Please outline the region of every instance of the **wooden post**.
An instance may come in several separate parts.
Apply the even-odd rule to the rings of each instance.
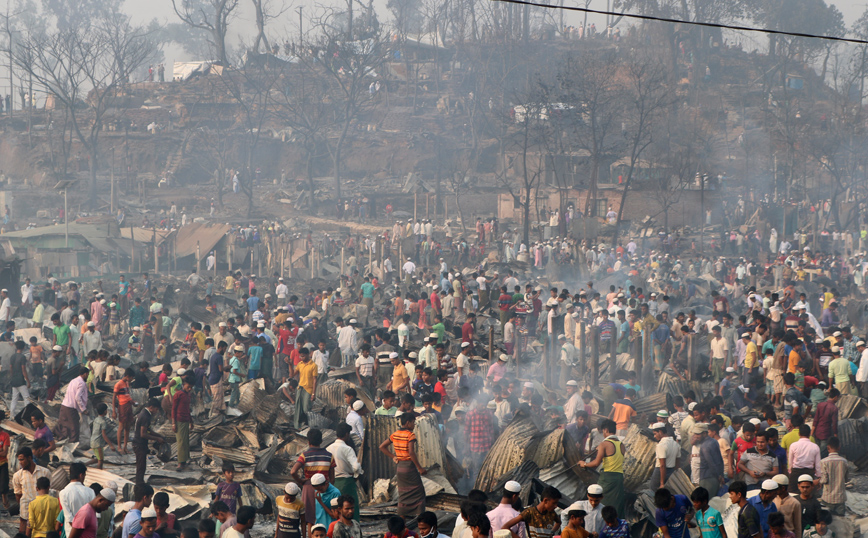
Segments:
[[[616,382],[617,360],[617,338],[613,337],[609,342],[609,356],[609,374],[610,382]],[[613,335],[617,332],[613,331]]]
[[[292,238],[290,238],[288,246],[288,256],[289,258],[288,271],[287,271],[289,278],[292,278],[292,265],[293,257],[292,259],[293,247],[293,243]]]
[[[197,273],[201,272],[200,271],[201,254],[199,241],[197,241],[196,250],[196,266],[195,268]]]
[[[317,263],[316,258],[316,250],[312,250],[309,252],[310,270],[310,277],[312,281],[315,277],[316,265]],[[343,248],[342,253],[343,255]]]
[[[448,197],[444,197],[443,202],[444,200],[444,226],[447,220],[448,222]]]
[[[417,218],[418,200],[418,193],[414,191],[414,222]]]
[[[599,333],[597,325],[592,325],[590,333],[591,353],[591,382],[592,388],[596,388],[599,383]]]
[[[226,249],[228,265],[228,270],[231,274],[232,270],[232,245],[234,241],[234,236],[230,235],[226,237],[227,244]]]
[[[687,364],[688,371],[686,376],[688,380],[692,380],[692,373],[694,370],[694,334],[687,334],[688,341],[687,358],[688,359]]]
[[[579,372],[580,376],[583,376],[587,370],[586,359],[586,326],[584,321],[580,321],[578,328],[579,332],[579,340],[580,344],[578,348],[579,360],[579,366],[580,364]]]
[[[489,340],[488,344],[489,366],[495,363],[497,359],[494,355],[494,332],[492,327],[489,327]]]
[[[255,245],[254,249],[257,251],[258,270],[257,274],[261,278],[263,277],[262,262],[262,253],[261,242],[259,245]]]
[[[426,193],[426,219],[430,219],[430,193]]]
[[[130,224],[131,240],[131,252],[130,271],[131,274],[134,270],[135,258],[135,248],[134,229],[132,224]]]
[[[156,236],[156,228],[154,223],[153,230],[153,235],[154,257],[154,269],[155,273],[159,273],[159,254]]]
[[[647,327],[643,329],[642,348],[641,355],[643,367],[643,377],[640,382],[645,389],[645,394],[650,394],[652,391],[651,383],[652,385],[654,378],[655,361],[653,353],[653,346],[652,341],[651,332]]]
[[[368,247],[368,273],[373,273],[372,257],[373,253],[371,247]]]
[[[547,334],[546,337],[546,342],[544,354],[544,364],[545,372],[544,376],[545,382],[547,386],[551,386],[551,366],[552,344],[553,344],[551,335]]]
[[[343,275],[344,273],[345,261],[345,247],[341,247],[341,264],[339,270],[339,275]],[[312,262],[312,258],[311,256],[311,260]]]

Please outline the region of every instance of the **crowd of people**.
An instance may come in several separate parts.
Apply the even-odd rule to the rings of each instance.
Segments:
[[[14,345],[8,377],[11,419],[31,400],[60,401],[56,428],[49,429],[40,410],[27,414],[35,442],[16,451],[19,470],[11,478],[22,533],[39,538],[57,532],[74,538],[112,535],[117,484],[85,485],[86,467],[70,466],[71,484],[54,500],[45,484],[58,441],[83,442],[93,450],[93,465],[103,468],[106,451],[136,455],[134,506],[124,517],[121,538],[173,534],[206,537],[248,533],[257,516],[243,504],[233,465],[226,462],[207,517],[194,528],[181,528],[145,479],[151,448],[167,442],[156,426],[166,421],[172,424],[179,472],[191,467],[190,438],[193,426],[223,415],[237,415],[242,384],[257,379],[292,408],[291,425],[308,440],[276,505],[276,537],[360,537],[358,492],[367,415],[395,416],[396,431],[376,449],[396,463],[397,514],[388,521],[389,534],[404,538],[412,516],[422,537],[440,537],[435,513],[428,511],[415,431],[418,420],[432,421],[440,429],[443,446],[464,468],[455,490],[466,497],[452,533],[453,537],[627,537],[634,492],[624,489],[629,431],[639,427],[657,446],[647,487],[653,494],[657,527],[665,538],[683,538],[689,527],[698,527],[705,538],[726,537],[721,515],[708,502],[722,495],[738,506],[738,537],[826,536],[832,515],[844,515],[849,468],[837,435],[839,399],[868,396],[868,349],[846,307],[861,289],[863,264],[804,248],[722,258],[667,252],[668,239],[596,248],[564,238],[527,245],[509,230],[500,233],[497,220],[480,221],[464,255],[431,257],[423,248],[406,249],[388,236],[352,245],[340,278],[329,287],[308,289],[293,279],[234,271],[206,277],[192,270],[179,290],[204,306],[209,319],[181,321],[161,300],[173,283],[158,284],[145,272],[137,281],[121,275],[111,291],[99,280],[88,295],[78,284],[50,278],[43,286],[24,281],[20,305],[11,305],[7,290],[0,291],[0,340]],[[474,489],[489,452],[511,423],[526,418],[542,432],[562,428],[581,456],[577,466],[596,471],[596,483],[586,487],[587,498],[565,507],[560,491],[548,486],[524,509],[518,500],[523,484],[508,480],[494,509],[486,504],[493,492]],[[322,430],[309,426],[318,386],[337,376],[350,381],[334,442],[324,447]],[[702,389],[675,395],[652,416],[639,416],[634,402],[657,391],[642,385],[638,365],[645,347],[654,372]],[[413,219],[395,224],[392,237],[456,244],[450,233]],[[572,289],[545,279],[548,266],[563,263],[563,251],[588,279]],[[593,348],[627,357],[596,386],[588,375]],[[667,480],[681,468],[696,487],[689,498],[668,490]],[[28,327],[42,327],[46,342],[15,338],[22,315]],[[0,486],[6,507],[14,506],[8,496],[8,462],[0,466]],[[144,402],[133,401],[133,390],[145,388],[160,393]],[[325,237],[317,244],[336,258],[335,240]],[[109,386],[111,403],[95,403],[96,392]],[[176,325],[188,328],[183,342],[170,339]],[[360,255],[371,248],[386,248],[381,257]],[[2,433],[0,447],[8,449],[9,435]],[[544,386],[547,371],[557,381]],[[62,377],[73,379],[60,391]],[[193,411],[200,401],[207,412]]]

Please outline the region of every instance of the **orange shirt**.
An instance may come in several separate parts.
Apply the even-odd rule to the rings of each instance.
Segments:
[[[637,412],[629,405],[616,402],[613,405],[613,419],[616,423],[616,428],[619,430],[624,430],[629,428],[631,418],[637,415]]]
[[[117,396],[119,405],[124,405],[130,403],[132,400],[130,393],[130,388],[128,383],[122,379],[115,384],[113,392]]]
[[[788,363],[787,372],[795,374],[797,366],[800,361],[800,356],[798,352],[793,348],[788,355]]]

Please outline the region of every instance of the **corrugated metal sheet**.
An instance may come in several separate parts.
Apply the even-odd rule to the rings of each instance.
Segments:
[[[158,247],[160,245],[176,232],[172,230],[156,230],[138,227],[132,228],[132,232],[130,227],[120,228],[120,234],[121,238],[126,239],[128,243],[131,237],[137,242],[153,244],[155,234]]]
[[[202,450],[203,454],[207,455],[213,458],[220,458],[221,460],[246,465],[253,465],[256,460],[256,452],[248,447],[229,448],[229,449],[218,447],[213,445],[203,444]]]
[[[513,480],[519,482],[522,486],[520,497],[525,505],[528,505],[534,480],[538,479],[540,470],[534,462],[529,460],[525,462],[501,476],[498,481],[489,493],[496,497],[502,494],[504,488],[507,481]]]
[[[379,445],[398,429],[398,421],[394,416],[370,415],[365,416],[365,436],[363,454],[363,466],[370,488],[378,478],[390,480],[395,474],[395,463],[379,450]],[[420,416],[416,421],[417,453],[421,465],[427,468],[435,464],[439,465],[442,470],[448,469],[447,462],[441,440],[439,428],[433,416]]]
[[[639,415],[643,418],[650,414],[655,414],[661,410],[665,410],[670,411],[675,409],[671,406],[672,400],[672,395],[666,392],[660,392],[638,399],[632,403]]]
[[[540,432],[529,418],[521,418],[512,422],[500,435],[484,460],[475,483],[476,488],[487,492],[491,492],[501,476],[522,463],[525,459],[527,450],[534,441],[534,436]]]
[[[257,379],[244,383],[240,388],[240,397],[237,409],[243,413],[249,412],[256,408],[259,402],[268,396],[264,389],[264,379]]]
[[[535,462],[540,469],[549,467],[564,459],[564,437],[565,431],[562,427],[552,431],[548,434],[535,440],[536,442],[528,449],[527,454],[528,459]]]
[[[865,455],[866,439],[865,419],[856,420],[854,419],[845,419],[838,422],[838,436],[841,442],[841,446],[840,451],[843,456],[852,461],[856,461]]]
[[[696,486],[689,479],[682,469],[678,469],[668,477],[665,484],[667,489],[668,489],[674,494],[679,494],[687,496],[689,498]],[[711,492],[713,497],[716,492]]]
[[[637,491],[643,488],[649,479],[653,471],[656,446],[655,442],[644,435],[639,427],[633,423],[630,427],[626,436],[623,440],[626,450],[624,465],[625,487],[626,491]]]
[[[849,394],[844,395],[842,394],[839,398],[836,404],[839,411],[839,420],[848,419],[859,419],[865,416],[868,411],[868,406],[863,399],[857,396]]]
[[[657,393],[665,393],[671,395],[684,395],[688,390],[693,390],[699,400],[701,400],[703,394],[700,383],[696,381],[689,382],[683,381],[675,375],[671,375],[664,371],[659,374],[657,389]]]
[[[230,230],[230,226],[224,224],[192,223],[178,229],[175,241],[176,252],[178,257],[183,257],[191,255],[196,255],[198,243],[200,256],[204,259],[207,255]]]
[[[573,501],[585,498],[587,490],[587,485],[578,478],[566,464],[564,459],[549,467],[539,471],[539,480],[558,489],[567,498],[563,501],[569,504]]]

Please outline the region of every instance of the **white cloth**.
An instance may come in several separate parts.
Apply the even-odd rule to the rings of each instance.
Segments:
[[[3,299],[2,303],[0,303],[0,321],[8,321],[9,319],[11,307],[11,303],[8,297]]]
[[[402,268],[405,274],[410,275],[414,273],[416,268],[415,264],[411,261],[407,261],[403,266]]]
[[[359,475],[361,468],[360,464],[354,451],[342,439],[338,439],[325,449],[333,455],[336,464],[335,475],[336,478],[353,478]]]
[[[566,417],[568,424],[574,422],[575,418],[576,412],[583,409],[583,405],[578,392],[576,392],[568,399],[564,406],[564,413]]]
[[[82,334],[80,338],[81,342],[81,348],[84,355],[87,355],[91,350],[95,350],[99,351],[102,347],[101,333],[95,329],[92,333],[88,331]]]
[[[857,371],[855,378],[856,382],[868,382],[868,347],[861,354],[860,366]]]
[[[94,491],[78,481],[72,481],[59,494],[59,499],[64,515],[64,528],[68,537],[72,529],[71,525],[75,515],[77,514],[80,508],[94,499],[95,495]]]
[[[346,418],[346,422],[351,428],[351,434],[357,436],[360,440],[364,440],[364,430],[363,421],[359,414],[353,409],[349,409]]]
[[[603,507],[602,503],[599,503],[596,508],[592,508],[589,500],[583,500],[575,503],[566,510],[562,511],[561,516],[562,527],[564,529],[569,522],[568,514],[569,510],[583,510],[586,512],[585,521],[585,529],[590,533],[598,533],[603,527],[603,523],[601,511]]]
[[[22,304],[29,304],[33,302],[33,290],[34,288],[32,284],[28,285],[29,284],[24,284],[20,287],[22,298]]]
[[[666,436],[658,442],[656,448],[655,467],[660,467],[659,462],[660,459],[665,459],[665,464],[666,468],[675,468],[677,458],[680,454],[681,448],[679,444],[670,436]]]

